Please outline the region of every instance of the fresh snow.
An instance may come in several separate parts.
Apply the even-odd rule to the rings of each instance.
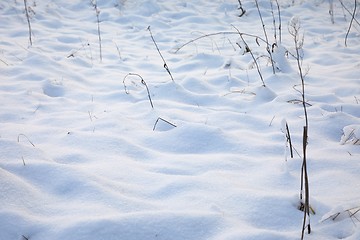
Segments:
[[[265,44],[257,38],[244,37],[259,65],[266,87],[262,83],[252,57],[236,31],[265,38],[255,1],[241,1],[246,12],[241,18],[238,1],[220,0],[206,1],[124,0],[98,1],[102,52],[101,62],[96,13],[90,1],[27,0],[33,43],[30,47],[28,28],[23,1],[0,2],[0,102],[0,188],[1,192],[0,239],[57,240],[143,239],[190,240],[281,240],[300,239],[304,213],[299,210],[300,176],[302,161],[302,133],[305,122],[300,93],[301,84],[294,55],[294,42],[288,30],[290,21],[299,18],[301,25],[300,32],[304,37],[302,68],[305,74],[305,92],[309,121],[307,156],[310,187],[310,205],[316,214],[310,216],[312,231],[305,239],[328,240],[337,239],[360,240],[360,61],[360,25],[354,20],[345,45],[345,36],[352,18],[339,1],[280,0],[282,32],[280,45],[278,30],[273,56],[277,72],[273,74]],[[270,43],[274,42],[274,32],[270,1],[258,0]],[[289,127],[294,153],[291,159],[285,124]],[[170,76],[149,32],[148,26],[174,80]],[[201,36],[220,32],[232,32],[201,38],[180,48],[184,44]],[[343,0],[345,6],[352,12],[355,2]],[[278,26],[276,2],[272,0],[275,19]],[[333,7],[333,21],[329,14]]]

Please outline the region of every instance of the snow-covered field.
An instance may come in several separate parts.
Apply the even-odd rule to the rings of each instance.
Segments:
[[[310,204],[315,213],[310,216],[312,231],[305,239],[323,240],[342,239],[360,240],[360,27],[357,14],[347,38],[347,47],[344,42],[351,16],[339,1],[279,0],[281,16],[281,36],[277,27],[279,23],[276,1],[272,1],[275,20],[276,41],[270,0],[258,0],[270,44],[277,42],[273,55],[276,71],[274,75],[265,44],[260,40],[265,38],[255,1],[241,1],[246,13],[240,17],[239,3],[235,0],[192,1],[138,0],[97,1],[101,38],[101,61],[96,11],[90,1],[27,0],[33,41],[30,47],[28,27],[23,1],[9,0],[0,2],[0,192],[0,239],[37,240],[108,240],[115,239],[138,240],[158,239],[169,240],[281,240],[300,239],[304,212],[298,210],[302,159],[302,135],[305,122],[301,98],[301,83],[295,59],[294,41],[288,30],[290,20],[297,16],[301,24],[300,32],[304,37],[302,68],[305,74],[305,93],[309,123],[307,160],[310,188]],[[295,158],[290,158],[290,147],[286,137],[285,122],[289,127]],[[252,52],[247,52],[236,30],[259,37],[243,36]],[[266,87],[264,87],[251,54],[256,58]],[[344,1],[347,10],[354,11],[354,1]],[[173,78],[168,73],[152,38],[153,37]],[[206,34],[214,34],[199,39],[180,48],[184,44]],[[333,22],[329,11],[333,5]]]

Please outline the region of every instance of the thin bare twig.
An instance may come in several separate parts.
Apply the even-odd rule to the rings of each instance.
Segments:
[[[286,136],[287,140],[289,143],[290,151],[290,155],[292,159],[293,157],[293,150],[291,138],[290,133],[290,132],[287,122],[286,125]]]
[[[300,37],[300,24],[299,19],[295,18],[294,18],[291,23],[291,29],[289,29],[290,34],[292,35],[294,39],[295,49],[295,57],[298,69],[301,82],[301,91],[300,91],[302,98],[302,103],[304,111],[305,119],[305,126],[308,127],[308,119],[306,106],[305,95],[305,75],[302,68],[302,61],[303,57],[301,52],[303,47],[304,37]]]
[[[152,108],[154,109],[154,108],[151,97],[148,86],[147,85],[145,81],[142,77],[141,75],[134,73],[129,73],[124,77],[123,81],[124,89],[126,94],[129,94],[128,90],[127,92],[125,81],[128,76],[136,76],[140,78],[141,82],[141,84],[143,84],[146,88],[148,97]]]
[[[207,34],[200,36],[187,42],[183,44],[179,47],[176,49],[174,53],[176,53],[184,47],[201,39],[204,38],[212,36],[221,35],[230,35],[234,34],[243,36],[247,36],[255,38],[257,40],[259,40],[268,45],[270,44],[264,39],[258,36],[251,34],[249,34],[237,31],[233,32],[227,31],[223,32],[219,32]]]
[[[276,22],[275,18],[274,7],[272,1],[273,0],[269,0],[270,4],[272,17],[273,21],[274,35],[275,43],[277,43],[277,33]]]
[[[20,136],[21,136],[25,137],[32,146],[35,147],[35,146],[29,138],[24,134],[19,134],[17,140],[19,144],[20,140]],[[26,165],[25,162],[24,158],[25,157],[21,156],[24,167]]]
[[[178,127],[176,125],[160,117],[158,118],[157,119],[153,127],[153,132],[156,128],[157,124],[159,121],[160,120],[172,126],[173,127]]]
[[[309,191],[309,183],[307,169],[307,155],[306,157],[307,149],[307,126],[304,126],[303,137],[303,167],[302,165],[305,188],[304,208],[304,215],[303,222],[302,235],[301,239],[305,238],[304,237],[304,230],[307,228],[309,235],[311,232],[310,218],[310,214]]]
[[[280,45],[282,41],[282,37],[281,30],[282,30],[281,17],[280,6],[278,2],[278,0],[275,0],[276,4],[277,4],[278,14],[278,19],[279,23],[278,27],[279,33],[279,39]]]
[[[163,61],[163,66],[170,76],[172,81],[174,82],[174,79],[172,75],[164,58],[161,53],[159,48],[153,36],[149,25],[147,29],[149,31],[150,35],[155,46],[159,54]]]
[[[115,44],[119,57],[119,59],[122,60],[121,53],[121,52],[116,42],[113,43]]]
[[[354,9],[353,11],[351,20],[346,34],[345,39],[345,45],[347,48],[347,39],[352,26],[353,22],[354,21],[357,7],[357,0],[354,0]]]
[[[29,240],[29,238],[23,235],[22,236],[23,240]]]
[[[307,153],[308,131],[308,117],[306,104],[305,97],[305,75],[302,68],[302,62],[303,56],[300,52],[302,49],[304,40],[304,36],[300,37],[300,22],[298,18],[294,18],[290,21],[289,30],[289,34],[293,37],[295,48],[295,57],[297,64],[298,69],[301,82],[301,91],[299,91],[302,97],[302,102],[305,120],[305,125],[303,128],[303,160],[301,170],[301,176],[300,199],[301,203],[300,208],[304,213],[302,229],[301,236],[301,240],[303,240],[306,228],[309,235],[311,233],[310,216],[310,209],[313,211],[310,206],[309,196],[310,197],[309,181],[307,169]]]
[[[344,1],[340,0],[339,1],[341,4],[344,10],[345,9],[352,17],[353,15],[353,14],[346,6],[343,2]],[[360,24],[360,22],[355,18],[352,20],[357,23],[359,26]]]
[[[239,35],[241,39],[244,43],[245,44],[245,48],[248,50],[252,57],[256,66],[257,70],[264,87],[266,87],[264,80],[262,76],[261,71],[256,59],[253,54],[249,47],[248,46],[245,40],[239,30],[233,25],[232,25],[238,32]]]
[[[343,213],[347,212],[349,216],[349,218],[354,218],[358,221],[360,222],[360,221],[356,216],[356,214],[360,212],[360,206],[356,207],[354,207],[352,208],[346,209],[342,211],[337,212],[331,215],[325,219],[322,220],[321,222],[322,222],[326,221],[330,219],[334,221],[335,221],[337,217],[341,215]],[[351,211],[356,210],[353,212]]]
[[[246,12],[246,11],[242,6],[241,0],[238,0],[239,4],[239,5],[238,9],[242,11],[241,12],[239,15],[239,17],[242,17]]]
[[[0,62],[4,63],[7,67],[8,66],[11,64],[9,64],[3,60],[1,59],[0,58]]]
[[[28,14],[27,0],[24,0],[25,13],[26,15],[28,26],[29,38],[30,46],[32,46],[32,32],[30,20],[29,13]]]
[[[32,146],[35,147],[35,146],[29,138],[24,134],[19,134],[17,140],[19,143],[20,141],[20,136],[21,136],[25,137]]]
[[[266,49],[270,57],[271,61],[272,68],[273,72],[274,75],[275,73],[275,69],[274,62],[272,56],[272,52],[271,54],[270,48],[269,46],[271,45],[268,39],[267,33],[265,27],[265,26],[260,9],[258,3],[258,2],[259,1],[255,0],[255,2],[258,12],[261,22],[265,38],[266,42],[268,43]]]
[[[334,5],[333,7],[334,3],[333,5],[333,0],[330,0],[329,3],[329,13],[332,24],[336,23],[335,22],[334,17]]]
[[[273,121],[274,120],[276,116],[274,115],[271,120],[269,124],[269,127],[272,125]]]
[[[97,6],[97,4],[96,0],[92,2],[92,4],[96,13],[97,23],[98,40],[99,44],[99,52],[100,62],[102,62],[102,43],[100,27],[100,18],[99,20],[100,11]]]

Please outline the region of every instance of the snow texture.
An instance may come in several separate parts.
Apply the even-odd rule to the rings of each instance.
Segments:
[[[159,239],[168,240],[285,240],[300,239],[303,215],[299,210],[300,174],[302,163],[302,133],[305,122],[301,94],[301,83],[295,58],[294,40],[288,31],[290,19],[300,19],[300,33],[304,40],[302,48],[302,68],[305,74],[305,94],[309,125],[307,155],[310,190],[310,204],[315,213],[311,218],[312,231],[305,239],[328,240],[343,239],[360,240],[360,78],[360,25],[354,20],[345,46],[344,42],[351,16],[339,1],[280,1],[282,31],[280,35],[276,1],[258,0],[274,63],[274,73],[255,1],[242,1],[245,14],[239,18],[238,1],[133,0],[92,1],[98,8],[102,56],[101,60],[96,12],[90,1],[27,0],[32,36],[31,46],[23,1],[0,1],[0,8],[0,179],[0,239],[63,240]],[[294,155],[291,159],[286,124],[289,129]],[[342,0],[347,9],[353,11],[354,1]],[[164,62],[173,77],[164,69]],[[243,33],[244,43],[237,31]],[[156,45],[151,38],[149,26]],[[355,19],[360,19],[358,11]]]

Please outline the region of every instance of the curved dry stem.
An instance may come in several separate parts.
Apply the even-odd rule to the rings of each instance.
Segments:
[[[176,53],[186,46],[199,40],[207,37],[219,35],[231,35],[236,34],[236,35],[252,37],[263,42],[264,43],[268,46],[270,46],[270,44],[264,39],[258,36],[251,34],[243,33],[239,31],[234,31],[236,32],[230,31],[225,31],[223,32],[219,32],[207,34],[200,36],[187,42],[183,44],[179,47],[176,49],[174,53]]]
[[[142,84],[146,87],[147,93],[152,109],[154,109],[154,108],[151,97],[149,89],[145,81],[142,77],[142,76],[136,73],[129,73],[124,77],[123,81],[124,89],[126,94],[129,94],[129,92],[126,87],[125,81],[128,76],[136,76],[140,78],[141,84]]]
[[[357,7],[357,0],[353,0],[355,1],[354,5],[354,9],[353,11],[351,20],[346,34],[345,39],[345,45],[347,48],[347,39],[351,29],[353,22],[354,21]]]
[[[21,133],[21,134],[18,135],[17,141],[20,142],[20,136],[21,136],[25,137],[32,146],[35,147],[35,146],[32,142],[26,135]]]

